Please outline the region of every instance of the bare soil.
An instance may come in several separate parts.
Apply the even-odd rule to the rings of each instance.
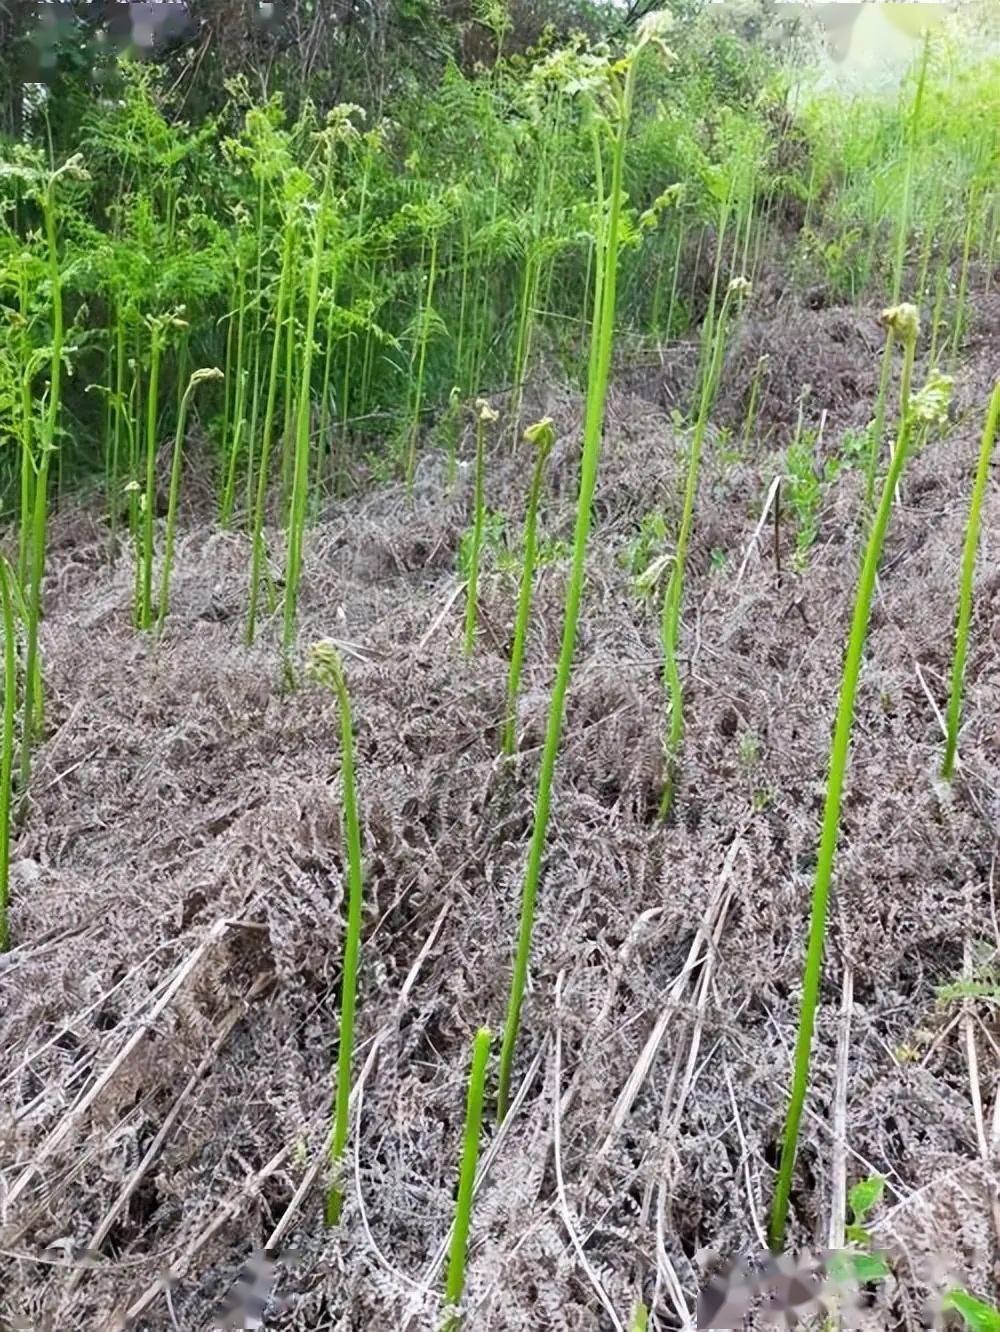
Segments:
[[[329,1122],[344,907],[337,720],[332,699],[313,685],[283,691],[273,623],[252,651],[242,643],[249,543],[191,514],[179,546],[170,620],[159,649],[131,627],[131,562],[110,563],[104,523],[82,506],[54,521],[44,631],[48,718],[27,817],[15,840],[11,951],[0,962],[0,1328],[197,1330],[217,1325],[248,1260],[269,1328],[430,1330],[440,1326],[441,1252],[451,1219],[471,1036],[478,1025],[502,1026],[549,687],[559,643],[567,560],[549,561],[538,577],[515,762],[497,757],[515,594],[513,575],[492,564],[483,580],[482,627],[475,659],[464,662],[457,546],[471,507],[467,467],[449,495],[440,453],[422,463],[412,506],[394,486],[333,506],[308,534],[300,641],[332,636],[343,645],[353,702],[367,878],[355,1108],[342,1227],[322,1229],[323,1145]],[[687,732],[676,817],[656,822],[665,718],[656,603],[636,597],[627,561],[644,514],[659,505],[676,531],[687,444],[668,419],[686,377],[673,366],[623,373],[610,401],[580,638],[564,733],[515,1082],[517,1113],[483,1135],[490,1168],[475,1205],[466,1309],[474,1332],[621,1327],[641,1287],[665,1330],[721,1261],[762,1248],[788,1083],[828,748],[858,561],[859,471],[846,469],[823,494],[819,536],[804,570],[793,569],[794,517],[782,508],[777,577],[771,517],[755,532],[804,384],[828,454],[870,417],[881,353],[875,313],[784,307],[743,327],[729,358],[715,434],[704,461],[684,615]],[[983,518],[958,779],[950,790],[937,781],[961,546],[989,379],[996,373],[1000,300],[982,297],[958,373],[952,427],[911,461],[883,562],[858,706],[811,1088],[793,1198],[793,1244],[826,1245],[841,1111],[848,1183],[880,1171],[887,1188],[872,1229],[895,1266],[872,1327],[921,1328],[932,1286],[957,1279],[988,1299],[997,1294],[997,999],[961,1002],[938,991],[997,958],[996,866],[1000,805],[1000,491],[993,471]],[[541,525],[547,538],[571,537],[581,414],[577,395],[552,388],[530,405],[558,426]],[[518,532],[528,477],[524,459],[499,443],[491,459],[487,497]],[[757,444],[741,453],[740,427],[754,365],[770,355]],[[853,987],[844,1089],[838,1097],[836,1047],[847,978]],[[274,1270],[253,1254],[268,1244],[285,1258]]]

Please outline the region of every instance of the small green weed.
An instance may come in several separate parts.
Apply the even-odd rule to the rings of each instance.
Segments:
[[[542,538],[539,542],[535,562],[537,567],[556,565],[565,561],[572,555],[572,549],[571,544],[562,539],[550,536]]]
[[[809,554],[819,535],[819,520],[825,492],[845,471],[864,468],[868,462],[872,446],[872,425],[860,431],[847,431],[843,437],[838,451],[829,454],[819,463],[816,455],[820,437],[820,431],[802,427],[801,413],[794,438],[785,455],[786,483],[784,492],[795,517],[795,550],[793,565],[799,573],[808,566]]]
[[[944,1311],[954,1310],[960,1314],[971,1332],[1000,1332],[1000,1310],[994,1305],[990,1305],[969,1294],[966,1290],[959,1288],[952,1290],[946,1295],[942,1306]]]
[[[883,1176],[873,1175],[855,1184],[848,1193],[847,1204],[851,1219],[845,1228],[845,1235],[849,1242],[860,1245],[871,1245],[871,1235],[865,1224],[868,1217],[884,1196],[885,1180]]]
[[[759,761],[762,753],[762,743],[757,733],[750,728],[741,733],[739,744],[739,756],[741,766],[748,772],[752,771]]]
[[[845,1228],[845,1238],[851,1247],[834,1254],[829,1261],[829,1272],[834,1281],[842,1285],[868,1284],[891,1276],[891,1270],[883,1255],[872,1251],[872,1236],[865,1223],[884,1195],[885,1181],[882,1176],[874,1175],[860,1181],[849,1190],[847,1197],[847,1208],[850,1218]]]
[[[969,974],[958,980],[935,987],[935,996],[939,1003],[949,1004],[968,999],[980,999],[1000,1003],[1000,964],[996,961],[993,945],[982,943],[978,949],[978,961],[974,955]]]
[[[873,423],[861,430],[848,429],[842,437],[840,446],[841,466],[848,468],[860,468],[865,465],[872,446]]]
[[[654,560],[661,555],[667,543],[668,535],[666,519],[661,510],[653,509],[644,514],[640,520],[639,529],[621,555],[621,563],[633,577],[638,591],[641,581]],[[639,594],[648,595],[651,590],[643,585]]]

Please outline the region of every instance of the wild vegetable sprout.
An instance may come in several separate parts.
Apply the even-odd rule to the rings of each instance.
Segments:
[[[61,415],[64,357],[66,352],[62,270],[59,248],[59,188],[63,182],[90,180],[79,155],[74,155],[61,167],[46,174],[26,167],[14,169],[13,175],[36,197],[42,217],[52,330],[48,360],[49,368],[48,400],[42,423],[37,453],[26,446],[22,456],[22,583],[27,613],[27,639],[20,772],[20,786],[22,798],[29,789],[32,744],[41,727],[42,707],[40,668],[38,659],[42,580],[44,576],[49,501],[51,460],[56,451]],[[31,408],[26,396],[22,398],[23,428],[30,432]],[[25,368],[25,388],[31,381],[33,357]],[[23,535],[30,508],[30,535]],[[25,487],[25,468],[32,472]]]
[[[911,303],[903,303],[883,310],[882,318],[887,330],[887,346],[889,333],[903,345],[903,364],[901,373],[899,395],[900,432],[909,412],[909,403],[917,340],[919,335],[919,312]],[[899,448],[899,436],[894,448]]]
[[[0,954],[6,950],[9,936],[8,923],[13,758],[17,681],[16,658],[16,626],[12,588],[12,574],[5,559],[0,555],[0,607],[2,614],[4,671],[3,676],[3,717],[0,738]]]
[[[320,151],[323,159],[321,192],[313,220],[312,235],[312,252],[308,281],[304,344],[295,425],[286,558],[283,643],[287,679],[292,679],[291,655],[294,644],[303,543],[307,509],[310,450],[311,372],[319,305],[320,281],[325,252],[326,234],[332,189],[333,158],[338,129],[351,126],[348,119],[334,120],[320,140]]]
[[[732,306],[749,296],[752,284],[742,275],[730,281],[713,333],[709,355],[702,375],[699,408],[692,432],[682,513],[674,558],[664,599],[661,620],[661,639],[664,655],[664,678],[669,697],[665,773],[660,803],[660,818],[667,818],[673,804],[684,723],[683,712],[683,689],[678,658],[678,647],[687,555],[692,529],[702,449],[717,388],[728,334]]]
[[[478,608],[478,581],[485,512],[484,480],[486,426],[499,419],[499,413],[482,398],[476,401],[474,484],[474,511],[467,584],[464,647],[464,655],[469,658],[474,650]]]
[[[479,1029],[474,1041],[468,1086],[465,1123],[455,1215],[450,1247],[445,1294],[447,1306],[456,1311],[449,1315],[442,1332],[456,1332],[461,1324],[459,1309],[464,1290],[467,1253],[484,1102],[487,1065],[492,1035],[489,1029]]]
[[[574,85],[586,91],[594,121],[594,164],[597,189],[596,258],[587,391],[574,544],[564,613],[562,643],[551,697],[521,903],[521,916],[501,1052],[498,1095],[498,1119],[506,1115],[530,951],[536,901],[549,816],[552,784],[561,735],[565,700],[571,674],[583,588],[586,551],[599,458],[612,351],[622,210],[625,151],[639,54],[652,43],[663,48],[662,36],[670,27],[670,15],[658,12],[644,18],[635,45],[627,57],[613,66],[587,61],[574,73]],[[610,180],[605,184],[605,152],[601,137],[603,130],[611,141]]]
[[[536,450],[525,520],[523,555],[513,643],[507,683],[506,716],[503,729],[502,751],[508,755],[514,754],[517,706],[525,646],[530,615],[537,541],[537,515],[544,475],[545,466],[555,438],[552,422],[548,417],[524,430],[524,438]]]
[[[812,897],[811,916],[790,1099],[785,1124],[779,1169],[770,1221],[770,1243],[775,1250],[783,1248],[799,1130],[808,1086],[811,1048],[819,997],[829,900],[840,825],[841,802],[847,768],[855,704],[875,582],[896,490],[906,461],[914,424],[919,419],[937,420],[947,403],[948,384],[935,377],[913,403],[906,392],[899,430],[868,539],[857,586],[853,616],[846,650],[830,760],[824,813]],[[906,388],[919,332],[919,317],[914,307],[907,305],[890,312],[890,325],[904,341],[904,377]]]
[[[224,377],[220,370],[213,368],[204,368],[193,373],[181,399],[173,447],[165,531],[165,541],[162,572],[157,615],[157,632],[162,632],[169,601],[169,587],[172,565],[183,456],[183,448],[189,408],[196,389],[202,384],[220,380]]]
[[[337,699],[341,722],[342,791],[348,884],[348,903],[342,975],[338,1052],[333,1125],[329,1148],[331,1176],[325,1204],[325,1220],[328,1227],[335,1226],[339,1221],[343,1203],[343,1191],[340,1175],[348,1134],[357,982],[362,921],[363,873],[361,842],[354,769],[354,745],[350,703],[341,657],[332,643],[319,642],[311,650],[307,667],[310,677],[332,691]]]
[[[954,772],[961,715],[962,693],[972,608],[972,594],[982,506],[986,488],[988,472],[1000,420],[1000,381],[992,393],[987,413],[973,486],[962,561],[955,642],[947,720],[946,748],[941,770],[942,778],[950,781]]]
[[[296,172],[286,184],[283,201],[281,251],[282,255],[273,315],[273,333],[259,456],[256,492],[252,511],[250,581],[246,633],[247,644],[252,645],[256,635],[258,603],[266,558],[263,534],[274,432],[283,337],[290,350],[292,346],[291,331],[287,316],[300,208],[308,185],[308,177]],[[286,384],[286,394],[290,394],[290,385]]]

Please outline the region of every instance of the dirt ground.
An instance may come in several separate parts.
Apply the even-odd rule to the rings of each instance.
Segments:
[[[240,1270],[249,1261],[270,1328],[433,1330],[441,1325],[442,1252],[451,1219],[471,1035],[481,1023],[501,1029],[548,695],[561,627],[566,560],[545,564],[537,584],[515,761],[497,757],[516,587],[501,567],[484,575],[479,649],[466,664],[456,550],[471,504],[467,467],[449,496],[439,453],[424,457],[412,505],[392,486],[332,508],[308,534],[300,641],[332,636],[343,645],[353,703],[366,875],[355,1107],[342,1227],[322,1229],[323,1145],[329,1122],[344,905],[337,720],[332,698],[314,686],[282,691],[273,623],[252,651],[242,644],[248,541],[190,515],[178,552],[170,621],[159,650],[132,628],[130,562],[110,566],[103,523],[83,507],[53,523],[44,643],[49,732],[37,755],[31,809],[14,847],[11,950],[0,964],[0,1327],[58,1331],[221,1327]],[[676,531],[687,442],[669,421],[684,381],[670,364],[622,374],[611,394],[580,636],[560,759],[515,1081],[516,1113],[483,1133],[488,1171],[475,1205],[466,1307],[474,1331],[621,1329],[641,1287],[660,1330],[681,1327],[705,1278],[728,1258],[762,1249],[786,1098],[829,741],[858,560],[859,471],[846,469],[825,492],[809,566],[793,569],[794,518],[783,508],[777,578],[770,517],[754,537],[804,382],[828,454],[871,415],[881,341],[873,312],[785,309],[744,324],[729,357],[713,438],[704,459],[683,621],[687,730],[676,818],[656,822],[665,718],[656,605],[636,597],[627,563],[643,514],[659,505]],[[928,1289],[956,1279],[990,1300],[998,1294],[996,996],[963,1003],[938,991],[997,961],[996,861],[1000,823],[1000,491],[993,471],[983,517],[958,778],[950,790],[937,781],[959,565],[972,473],[1000,332],[1000,298],[982,297],[958,372],[952,427],[911,461],[888,537],[857,710],[811,1088],[792,1202],[795,1246],[825,1246],[840,1142],[848,1184],[879,1171],[887,1183],[872,1229],[896,1271],[869,1326],[926,1327]],[[530,405],[558,427],[541,520],[546,537],[571,536],[582,403],[573,392],[550,389]],[[505,442],[491,456],[487,500],[520,530],[528,468]],[[758,443],[740,451],[740,427],[754,365],[769,354]],[[850,1043],[838,1094],[837,1032],[849,1017]],[[266,1244],[284,1255],[276,1269],[255,1255]]]

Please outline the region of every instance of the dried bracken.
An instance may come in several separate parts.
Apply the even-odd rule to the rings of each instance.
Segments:
[[[133,1049],[5,1209],[0,1323],[96,1328],[153,1290],[139,1326],[172,1328],[160,1275],[172,1264],[171,1304],[179,1327],[210,1326],[239,1273],[284,1221],[300,1182],[324,1160],[344,933],[347,855],[329,699],[317,688],[284,697],[274,678],[275,628],[250,655],[243,644],[247,538],[194,524],[178,532],[170,620],[155,672],[130,626],[131,572],[103,560],[100,526],[78,511],[53,520],[46,650],[51,738],[38,749],[36,795],[12,853],[11,950],[0,962],[2,1160],[7,1196],[41,1146],[130,1041]],[[793,586],[776,592],[767,548],[753,552],[741,582],[711,568],[712,547],[745,552],[775,455],[708,468],[689,563],[689,601],[700,613],[688,701],[684,796],[672,825],[654,820],[661,756],[657,628],[621,560],[654,493],[681,493],[683,454],[661,410],[612,388],[582,624],[514,1086],[529,1082],[477,1197],[464,1296],[469,1325],[512,1331],[588,1326],[593,1299],[557,1213],[551,1173],[551,1044],[554,980],[564,969],[562,1170],[589,1260],[624,1319],[656,1242],[656,1218],[690,1312],[717,1262],[758,1249],[796,1019],[795,988],[843,628],[858,564],[844,534],[858,508],[859,477],[845,472],[831,492],[811,561]],[[444,1271],[423,1280],[451,1225],[470,1029],[500,1019],[566,572],[564,561],[538,571],[519,713],[522,741],[510,774],[496,760],[509,657],[484,633],[472,681],[463,666],[454,559],[465,505],[442,488],[444,458],[418,467],[412,509],[401,484],[333,508],[306,541],[301,618],[307,642],[332,634],[350,673],[367,886],[354,1084],[376,1051],[344,1162],[345,1221],[329,1241],[314,1191],[292,1210],[280,1245],[299,1249],[296,1266],[277,1261],[278,1326],[358,1325],[437,1329]],[[977,1153],[964,1058],[935,987],[961,975],[966,921],[989,920],[991,862],[1000,807],[995,736],[998,497],[987,486],[965,696],[959,797],[944,813],[931,780],[942,736],[920,678],[935,695],[948,670],[956,549],[982,422],[963,414],[990,390],[993,351],[984,337],[976,361],[956,376],[957,427],[908,463],[908,504],[895,510],[862,678],[814,1056],[818,1097],[831,1085],[842,958],[854,966],[856,1000],[845,1116],[852,1157],[892,1166],[877,1244],[908,1255],[889,1298],[894,1326],[923,1328],[923,1281],[934,1255],[981,1293],[990,1290],[990,1178]],[[546,533],[571,532],[580,401],[555,389],[529,406],[559,427],[547,470]],[[806,1114],[794,1215],[795,1244],[823,1226],[831,1173],[825,1124]],[[504,440],[488,459],[490,496],[509,513],[523,512],[529,476]],[[625,1119],[597,1161],[615,1107],[662,1016],[662,1036]],[[854,400],[808,371],[831,438],[856,419]],[[482,602],[491,624],[511,624],[512,590],[490,578]],[[95,1254],[81,1266],[32,1261],[64,1237]],[[704,928],[715,960],[700,1008]],[[739,757],[745,729],[760,737],[752,768]],[[695,1082],[676,1112],[696,1030]],[[135,1177],[105,1241],[91,1241]],[[846,311],[804,314],[822,333]]]

